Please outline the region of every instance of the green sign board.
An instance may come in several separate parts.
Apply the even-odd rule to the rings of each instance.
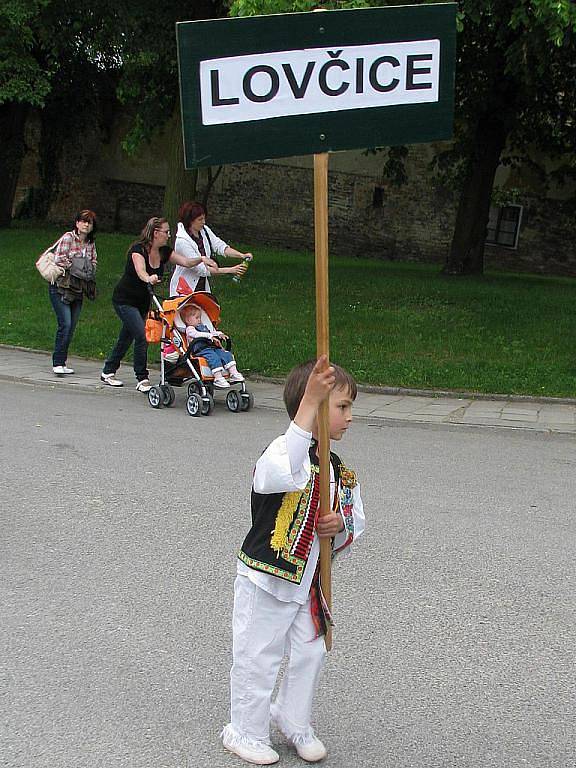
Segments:
[[[435,141],[452,137],[456,3],[439,4],[303,13],[177,23],[177,32],[185,160],[186,168],[351,149]]]

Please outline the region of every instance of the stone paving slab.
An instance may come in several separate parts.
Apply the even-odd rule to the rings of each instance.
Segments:
[[[541,401],[524,398],[517,402],[506,399],[490,399],[457,396],[412,394],[401,392],[394,394],[371,387],[366,391],[359,391],[354,410],[355,417],[374,421],[460,425],[470,427],[483,427],[517,429],[564,434],[576,433],[576,399],[572,402]],[[126,385],[122,388],[114,389],[103,384],[100,380],[101,362],[71,357],[68,363],[76,370],[74,375],[58,377],[52,373],[51,357],[50,353],[0,345],[0,380],[18,382],[30,385],[47,386],[89,391],[107,396],[132,396],[142,398],[142,394],[135,391],[134,373],[129,366],[122,366],[117,375]],[[254,395],[256,407],[283,410],[282,382],[256,379],[247,382]],[[158,370],[152,371],[151,380],[158,380]]]

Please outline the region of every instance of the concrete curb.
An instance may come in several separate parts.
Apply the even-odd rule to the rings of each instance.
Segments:
[[[452,391],[435,391],[394,387],[360,386],[354,416],[374,427],[384,425],[434,425],[455,428],[493,428],[517,431],[522,430],[543,435],[576,435],[576,399],[518,397],[508,396],[497,397],[480,393],[456,393]],[[125,386],[117,389],[105,386],[99,376],[103,360],[72,357],[70,361],[76,372],[74,376],[54,377],[50,352],[17,346],[0,344],[0,381],[27,386],[101,395],[108,397],[130,396],[142,399],[143,395],[136,391],[129,366],[123,366],[118,373],[125,382]],[[284,379],[277,377],[266,377],[255,374],[246,378],[256,398],[257,407],[277,411],[284,411],[282,394]],[[158,366],[151,366],[154,380],[158,377]]]
[[[371,394],[402,396],[414,396],[434,398],[442,398],[516,402],[531,402],[545,404],[553,404],[576,405],[576,398],[568,398],[540,396],[481,393],[472,391],[432,390],[384,386],[380,387],[358,384],[358,391]],[[285,379],[277,378],[269,378],[256,374],[251,376],[251,380],[274,384],[283,385]]]
[[[494,401],[519,402],[529,402],[545,404],[576,405],[576,398],[507,394],[485,393],[470,391],[440,390],[431,390],[415,388],[408,388],[389,386],[376,386],[359,384],[358,391],[371,394],[402,396],[413,396],[435,398],[464,399]],[[248,379],[252,381],[280,385],[284,385],[284,379],[280,377],[268,377],[258,374],[248,375]],[[49,355],[50,351],[0,343],[0,348],[9,349],[41,355]],[[101,358],[79,358],[88,362],[103,363]],[[150,365],[150,370],[160,370],[158,365]],[[1,373],[0,378],[5,380]]]

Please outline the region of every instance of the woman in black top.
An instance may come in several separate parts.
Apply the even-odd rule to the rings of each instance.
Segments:
[[[189,258],[172,250],[168,244],[170,229],[168,222],[165,218],[153,217],[147,223],[142,232],[139,240],[132,244],[128,250],[125,271],[114,290],[112,298],[113,306],[123,324],[115,346],[107,358],[100,379],[107,385],[116,387],[123,386],[122,382],[115,378],[115,374],[130,346],[134,341],[134,357],[133,366],[137,381],[136,390],[147,393],[152,386],[148,378],[147,361],[147,343],[145,335],[145,319],[150,306],[150,297],[148,285],[154,285],[160,282],[166,262],[187,267],[195,266],[206,258]]]

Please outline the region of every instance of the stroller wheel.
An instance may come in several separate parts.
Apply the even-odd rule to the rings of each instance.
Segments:
[[[206,397],[202,399],[202,410],[201,408],[202,415],[209,415],[214,408],[214,398],[208,393]]]
[[[175,394],[174,390],[170,385],[166,384],[161,384],[160,389],[162,393],[163,401],[163,405],[166,407],[170,407],[174,404],[175,398]]]
[[[190,416],[202,416],[202,398],[196,393],[192,393],[188,398],[186,404],[187,411]]]
[[[198,383],[194,381],[193,381],[188,384],[187,393],[188,393],[188,397],[192,396],[195,392],[199,394],[200,387]]]
[[[148,399],[150,406],[156,409],[161,408],[164,404],[164,397],[160,387],[158,386],[153,386],[148,392]]]
[[[235,390],[231,390],[227,393],[226,400],[226,404],[228,409],[232,412],[239,412],[241,408],[240,398],[239,393]]]
[[[242,392],[240,396],[241,396],[241,411],[247,411],[254,407],[254,395],[250,392]]]

